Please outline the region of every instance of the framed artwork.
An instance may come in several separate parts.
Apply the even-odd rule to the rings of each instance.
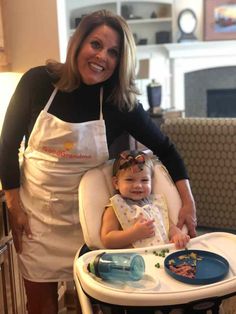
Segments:
[[[204,40],[225,40],[236,39],[236,0],[204,0]]]

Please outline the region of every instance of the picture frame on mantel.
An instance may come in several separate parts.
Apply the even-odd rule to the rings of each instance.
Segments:
[[[236,0],[204,0],[204,40],[208,41],[219,40],[231,40],[236,39]]]

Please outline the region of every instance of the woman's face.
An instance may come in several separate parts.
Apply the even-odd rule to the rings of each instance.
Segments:
[[[77,60],[78,64],[78,69],[81,76],[82,80],[85,84],[90,85],[100,83],[110,78],[114,72],[119,60],[120,46],[120,37],[117,31],[106,25],[101,25],[93,30],[84,41],[78,54]]]

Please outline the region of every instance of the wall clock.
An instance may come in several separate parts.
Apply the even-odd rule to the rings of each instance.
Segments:
[[[196,15],[194,11],[190,9],[184,9],[179,13],[178,20],[178,25],[180,32],[180,37],[177,42],[192,41],[197,40],[196,36],[195,36],[194,32],[196,29],[197,23],[197,19]]]

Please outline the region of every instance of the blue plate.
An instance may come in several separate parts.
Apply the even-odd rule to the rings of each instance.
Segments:
[[[177,280],[185,283],[192,284],[210,284],[222,280],[227,274],[229,270],[229,264],[227,260],[223,257],[219,255],[212,252],[201,250],[182,250],[173,253],[169,255],[165,258],[164,265],[165,271],[171,276]],[[195,278],[189,278],[175,273],[169,269],[170,264],[169,263],[174,261],[174,265],[176,266],[185,262],[190,264],[194,264],[194,259],[190,258],[185,259],[181,259],[178,257],[185,255],[189,256],[189,254],[193,253],[197,254],[196,269]]]

